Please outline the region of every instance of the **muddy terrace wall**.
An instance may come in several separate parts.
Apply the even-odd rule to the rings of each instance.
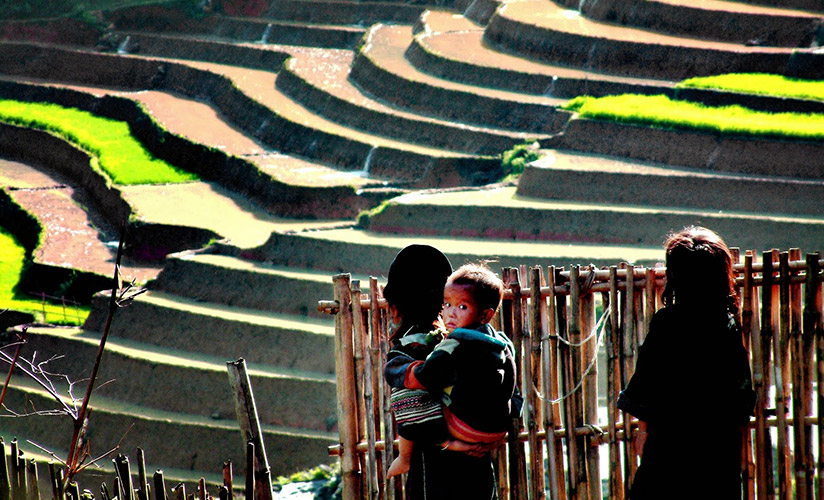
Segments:
[[[257,166],[240,158],[227,155],[219,150],[195,143],[166,131],[133,101],[112,96],[96,97],[90,94],[54,87],[43,87],[0,81],[0,93],[6,97],[28,101],[50,102],[79,108],[107,117],[128,122],[133,134],[155,155],[173,164],[194,172],[206,180],[214,181],[250,197],[274,214],[297,217],[348,217],[373,204],[368,198],[357,196],[353,187],[296,187],[282,183],[262,173]],[[111,57],[67,51],[45,51],[28,56],[48,58],[49,63],[40,63],[31,71],[20,59],[27,46],[9,44],[0,53],[0,64],[7,73],[43,77],[43,71],[53,74],[50,78],[96,85],[143,89],[150,87],[150,78],[158,73],[158,62],[135,59],[118,60]],[[193,70],[194,74],[184,75],[181,81],[174,82],[170,89],[180,92],[185,90],[197,97],[217,93],[214,87],[229,86],[228,82],[215,74]],[[266,110],[258,109],[257,119],[265,120]],[[232,102],[225,102],[223,108],[244,107]]]

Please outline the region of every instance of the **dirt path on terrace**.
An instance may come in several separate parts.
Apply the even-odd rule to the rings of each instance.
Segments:
[[[35,258],[40,262],[92,272],[107,276],[113,274],[116,250],[117,231],[109,226],[100,214],[88,208],[90,204],[86,194],[82,189],[73,188],[59,174],[17,162],[0,158],[0,186],[7,188],[14,200],[38,219],[44,228],[43,244],[36,252]],[[124,276],[144,282],[155,277],[161,268],[160,264],[147,265],[124,261],[122,268]]]

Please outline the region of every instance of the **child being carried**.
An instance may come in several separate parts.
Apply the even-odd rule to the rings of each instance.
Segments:
[[[394,370],[390,363],[386,369],[387,380],[392,388],[391,404],[396,416],[399,438],[399,454],[389,468],[388,476],[392,477],[409,471],[414,440],[440,443],[443,450],[459,451],[473,455],[483,455],[505,438],[512,418],[521,414],[522,399],[516,386],[514,348],[506,335],[493,329],[489,323],[500,305],[503,294],[503,282],[486,267],[469,264],[461,267],[449,276],[445,286],[442,316],[448,333],[425,358],[406,363]],[[404,349],[414,343],[434,343],[432,338],[440,338],[437,330],[420,339],[401,337],[394,348],[409,353],[417,349]]]

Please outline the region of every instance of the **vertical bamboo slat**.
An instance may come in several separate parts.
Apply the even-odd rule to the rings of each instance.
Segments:
[[[621,449],[618,437],[617,427],[619,412],[616,405],[621,388],[620,382],[621,362],[620,350],[621,346],[619,315],[619,299],[617,273],[617,266],[611,266],[609,270],[609,292],[605,294],[604,309],[609,308],[609,320],[607,324],[606,350],[607,356],[607,394],[609,441],[609,499],[614,500],[624,500],[624,490],[621,463]]]
[[[509,483],[510,498],[517,500],[526,500],[528,497],[526,471],[526,462],[524,446],[518,439],[521,429],[521,418],[514,418],[509,433],[508,445],[509,453]],[[511,324],[511,339],[515,348],[516,356],[521,356],[521,364],[525,356],[523,349],[523,312],[519,273],[517,269],[511,268],[507,271],[509,287],[512,291]],[[524,378],[519,376],[519,387],[526,387]]]
[[[353,328],[353,344],[356,380],[356,396],[358,403],[358,442],[367,441],[367,453],[362,456],[362,468],[366,471],[363,484],[366,499],[371,499],[377,498],[377,476],[373,408],[374,402],[372,390],[372,380],[373,376],[370,356],[368,347],[370,344],[367,338],[368,327],[364,323],[364,315],[361,302],[360,280],[352,280],[350,285]]]
[[[570,481],[570,492],[572,499],[581,500],[588,498],[586,444],[586,437],[574,433],[576,429],[584,426],[584,400],[582,391],[578,389],[583,381],[582,356],[581,307],[580,266],[573,266],[570,271],[569,284],[569,305],[570,315],[568,327],[568,338],[570,347],[568,351],[569,359],[569,384],[565,394],[571,409],[570,418],[567,423],[568,445],[570,449],[570,476],[575,479]]]
[[[812,451],[812,427],[805,419],[811,415],[812,379],[811,364],[814,354],[810,351],[808,358],[802,331],[802,288],[800,283],[794,281],[790,286],[790,312],[791,326],[790,333],[793,393],[792,397],[793,407],[793,439],[795,452],[793,466],[795,476],[796,498],[800,500],[812,500],[813,496],[812,481],[814,472],[810,467],[813,458]],[[801,260],[801,249],[790,249],[789,258],[791,262]],[[793,272],[792,277],[797,276],[798,272]]]
[[[635,327],[636,323],[635,316],[634,297],[635,293],[634,272],[634,266],[628,265],[626,269],[626,275],[624,299],[621,304],[623,310],[622,323],[623,358],[622,363],[622,387],[626,387],[634,371],[634,362],[636,347],[635,342],[636,334]],[[626,496],[629,496],[629,489],[637,468],[637,452],[633,435],[631,416],[624,411],[623,415],[625,446],[625,488]]]
[[[769,389],[771,381],[770,371],[771,348],[773,336],[773,261],[772,252],[763,252],[762,257],[761,317],[759,337],[753,339],[753,343],[760,346],[758,360],[753,359],[753,365],[757,363],[761,378],[758,395],[758,406],[760,406],[760,416],[757,409],[756,416],[757,425],[756,434],[756,455],[758,459],[757,491],[759,499],[774,499],[775,484],[773,474],[772,441],[766,420],[768,415]]]
[[[381,429],[383,421],[383,400],[384,396],[383,385],[383,362],[385,355],[382,350],[381,311],[379,305],[379,289],[377,278],[370,276],[369,285],[370,306],[369,311],[369,355],[372,377],[371,385],[373,397],[372,417],[375,442],[381,441],[384,435]],[[388,468],[386,446],[391,446],[391,443],[384,442],[384,451],[375,455],[377,476],[374,480],[378,490],[378,498],[385,498],[386,487],[383,482]],[[387,432],[385,436],[391,436]]]
[[[336,331],[335,354],[336,362],[339,427],[342,451],[341,464],[342,496],[344,500],[357,500],[361,487],[360,471],[356,449],[358,432],[356,392],[354,385],[355,368],[353,354],[353,347],[351,335],[353,323],[351,313],[350,288],[350,275],[341,273],[333,278],[334,288],[334,296],[339,306],[339,312],[335,315]]]
[[[777,318],[779,326],[773,330],[773,345],[774,359],[773,363],[775,386],[775,396],[777,427],[777,480],[780,500],[790,500],[792,491],[790,467],[789,429],[787,419],[787,412],[790,387],[789,382],[789,324],[790,320],[789,279],[789,256],[787,252],[782,252],[779,256],[779,313]]]
[[[744,345],[748,352],[753,352],[753,340],[754,336],[753,327],[754,316],[753,311],[754,302],[753,273],[752,269],[753,261],[753,254],[748,252],[745,256],[744,265],[743,283],[741,289],[741,320]],[[753,454],[753,445],[751,433],[747,433],[743,451],[745,464],[742,481],[744,486],[745,492],[744,498],[748,500],[755,500],[755,466]],[[753,363],[753,378],[754,384],[756,376],[755,369],[756,364]]]
[[[154,500],[167,500],[167,494],[164,476],[162,470],[156,470],[153,476],[154,494]],[[231,488],[229,488],[230,494],[230,498],[232,497]]]
[[[33,458],[28,461],[28,484],[27,488],[29,500],[40,500],[39,481],[38,467],[36,462]]]
[[[822,292],[820,260],[821,255],[816,253],[807,255],[806,264],[807,273],[805,287],[805,295],[803,317],[803,336],[810,344],[815,346],[816,383],[817,381],[816,407],[817,421],[820,427],[824,417],[824,329],[822,325]],[[819,427],[817,444],[818,460],[816,465],[817,481],[817,498],[821,499],[824,494],[824,434]]]
[[[545,477],[543,452],[538,436],[541,420],[541,405],[537,396],[542,393],[540,364],[541,360],[541,340],[545,334],[544,316],[545,312],[545,302],[541,293],[541,268],[534,268],[530,270],[529,279],[531,298],[529,305],[530,322],[524,338],[523,375],[522,379],[524,383],[523,390],[525,398],[526,408],[524,414],[529,443],[530,499],[539,500],[545,498]]]
[[[581,295],[580,330],[588,339],[581,348],[584,365],[582,399],[584,403],[584,424],[591,429],[598,429],[598,375],[597,360],[599,343],[595,317],[595,298],[590,289],[591,282],[587,279],[587,289],[581,289]],[[585,437],[586,449],[588,495],[590,500],[602,500],[602,492],[600,470],[599,447],[600,437],[594,433]],[[594,268],[589,276],[593,277]]]
[[[543,405],[544,427],[546,434],[546,447],[550,500],[562,500],[562,485],[564,481],[563,468],[562,441],[556,438],[555,433],[560,424],[560,415],[556,401],[558,397],[557,340],[557,333],[555,295],[555,266],[550,266],[547,271],[547,293],[546,332],[542,339],[542,368],[541,372],[544,391]]]

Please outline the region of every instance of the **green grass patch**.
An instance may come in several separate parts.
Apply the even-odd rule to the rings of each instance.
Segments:
[[[501,154],[501,162],[504,178],[504,180],[508,180],[519,175],[523,172],[525,165],[536,160],[541,156],[538,151],[540,145],[535,141],[528,141],[522,144],[519,144]]]
[[[756,111],[737,105],[714,107],[686,101],[673,100],[663,95],[649,96],[645,95],[626,94],[598,98],[587,96],[577,97],[568,102],[563,108],[577,112],[581,117],[660,127],[714,132],[723,134],[810,140],[824,140],[824,114],[810,113],[775,113]]]
[[[21,277],[24,267],[26,255],[25,249],[8,233],[0,228],[0,312],[7,309],[31,313],[35,316],[36,320],[53,324],[82,325],[90,311],[90,306],[81,306],[34,299],[18,293],[15,288]]]
[[[799,99],[818,100],[824,100],[824,80],[807,80],[792,78],[781,75],[758,73],[742,73],[738,74],[727,74],[705,77],[690,78],[677,84],[678,87],[713,89],[746,93]]]
[[[49,103],[36,103],[7,100],[0,100],[0,121],[26,127],[49,131],[62,137],[97,157],[100,167],[111,179],[115,184],[125,185],[144,184],[162,184],[186,182],[198,179],[197,175],[183,170],[155,157],[137,140],[133,137],[126,122],[100,117],[88,112],[73,108],[69,108]]]

